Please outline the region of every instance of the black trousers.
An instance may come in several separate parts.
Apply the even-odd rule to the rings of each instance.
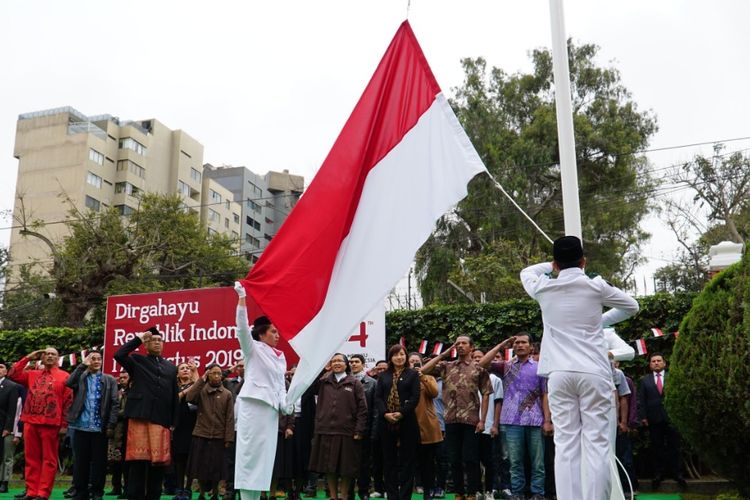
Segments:
[[[436,444],[435,452],[436,472],[436,487],[446,491],[447,488],[448,480],[448,476],[450,472],[450,464],[449,455],[445,439],[445,435],[443,435],[444,440]]]
[[[494,454],[494,441],[491,435],[482,433],[478,435],[479,441],[479,454],[480,462],[484,469],[484,489],[479,491],[491,492],[496,488],[495,481],[496,471],[496,467],[493,454]]]
[[[454,494],[463,496],[467,494],[473,495],[481,489],[479,454],[479,441],[478,436],[475,432],[475,426],[464,424],[453,423],[445,425],[446,429],[446,442],[451,462],[451,466]],[[464,483],[464,473],[466,474],[467,484]]]
[[[107,445],[108,441],[105,432],[89,432],[76,429],[73,442],[75,461],[73,483],[76,490],[76,500],[85,500],[91,496],[103,496],[105,483],[107,456]]]
[[[159,500],[161,495],[162,485],[166,467],[162,466],[152,466],[149,461],[130,461],[128,465],[129,471],[127,496],[129,500]]]
[[[381,435],[386,490],[389,500],[410,500],[414,484],[414,477],[416,466],[416,454],[419,443],[419,428],[415,425],[399,425],[397,429],[393,429],[388,425],[384,423]]]
[[[361,440],[360,468],[358,476],[356,478],[356,488],[360,499],[369,496],[369,491],[371,480],[370,470],[371,468],[372,456],[371,441],[368,436]],[[354,499],[355,487],[354,481],[352,481],[349,490],[349,498],[353,500]],[[377,453],[381,453],[379,449]]]
[[[384,478],[384,469],[382,449],[382,437],[378,437],[371,441],[372,472],[374,492],[375,491],[382,493],[385,491]]]
[[[679,463],[680,457],[680,437],[676,429],[667,422],[662,422],[654,424],[650,423],[648,427],[650,436],[651,456],[655,458],[652,464],[655,472],[654,477],[661,479],[667,474],[671,475],[675,479],[682,476]]]
[[[436,454],[437,446],[441,443],[433,443],[429,444],[420,444],[418,449],[417,466],[418,466],[425,499],[429,499],[432,495],[432,491],[435,487],[436,471]]]

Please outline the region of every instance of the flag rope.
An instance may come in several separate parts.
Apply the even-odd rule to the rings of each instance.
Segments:
[[[545,238],[546,238],[552,245],[553,241],[536,223],[516,202],[510,195],[494,177],[487,170],[487,174],[494,184],[496,188],[498,188],[520,212],[541,234]]]

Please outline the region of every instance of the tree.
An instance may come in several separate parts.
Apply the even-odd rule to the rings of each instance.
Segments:
[[[684,438],[708,465],[734,482],[743,498],[750,496],[750,463],[747,459],[747,451],[750,446],[750,365],[747,361],[747,354],[750,349],[750,253],[746,250],[741,262],[718,274],[695,299],[691,309],[685,316],[679,328],[680,336],[675,346],[670,364],[670,383],[665,402],[668,413]]]
[[[597,66],[594,61],[598,48],[593,45],[568,44],[570,63],[583,235],[591,270],[605,275],[617,282],[626,283],[639,259],[637,250],[648,235],[639,229],[639,222],[650,208],[648,193],[653,186],[645,157],[639,154],[656,130],[655,118],[649,113],[638,110],[615,68]],[[562,236],[562,207],[551,51],[542,49],[531,52],[533,72],[509,75],[496,67],[488,71],[483,58],[462,60],[465,76],[451,103],[459,119],[490,172],[532,218],[552,237]],[[416,270],[425,304],[457,301],[458,297],[445,282],[451,277],[476,296],[484,290],[489,300],[522,295],[517,272],[531,261],[549,258],[551,247],[499,192],[487,176],[479,176],[470,183],[468,197],[438,223],[437,229],[418,253]]]
[[[693,194],[690,199],[666,199],[662,208],[663,218],[682,248],[677,262],[657,270],[655,276],[666,290],[689,290],[700,291],[707,281],[708,251],[711,246],[724,241],[743,242],[750,233],[750,158],[739,152],[724,153],[724,145],[716,144],[711,159],[699,154],[691,161],[675,168],[667,178],[669,182],[685,187]]]
[[[65,314],[56,321],[57,325],[80,325],[89,313],[94,321],[102,321],[106,296],[114,294],[146,292],[228,284],[248,270],[248,262],[235,255],[234,242],[225,236],[217,234],[209,235],[196,214],[185,207],[177,195],[143,194],[137,211],[128,217],[122,217],[114,207],[101,212],[81,211],[71,205],[70,235],[58,245],[39,233],[32,224],[25,225],[21,232],[25,236],[39,238],[49,246],[53,261],[48,280],[52,283],[53,289],[63,308]]]

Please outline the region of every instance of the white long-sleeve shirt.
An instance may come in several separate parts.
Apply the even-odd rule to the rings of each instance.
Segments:
[[[555,371],[569,371],[596,374],[611,380],[611,367],[607,356],[608,346],[602,330],[603,310],[605,306],[615,308],[604,315],[607,324],[613,324],[637,313],[639,307],[635,299],[608,283],[600,277],[588,278],[582,268],[569,268],[561,271],[555,280],[549,276],[553,269],[551,263],[542,263],[525,268],[520,275],[523,287],[530,296],[539,302],[542,312],[544,332],[538,371],[539,376],[546,376]]]

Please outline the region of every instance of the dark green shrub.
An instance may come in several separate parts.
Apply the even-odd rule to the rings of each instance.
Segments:
[[[744,498],[750,495],[750,362],[748,354],[750,350],[750,254],[746,252],[742,261],[716,276],[695,299],[692,307],[681,324],[671,363],[669,389],[666,398],[668,412],[684,438],[705,462],[718,472],[735,482]]]

